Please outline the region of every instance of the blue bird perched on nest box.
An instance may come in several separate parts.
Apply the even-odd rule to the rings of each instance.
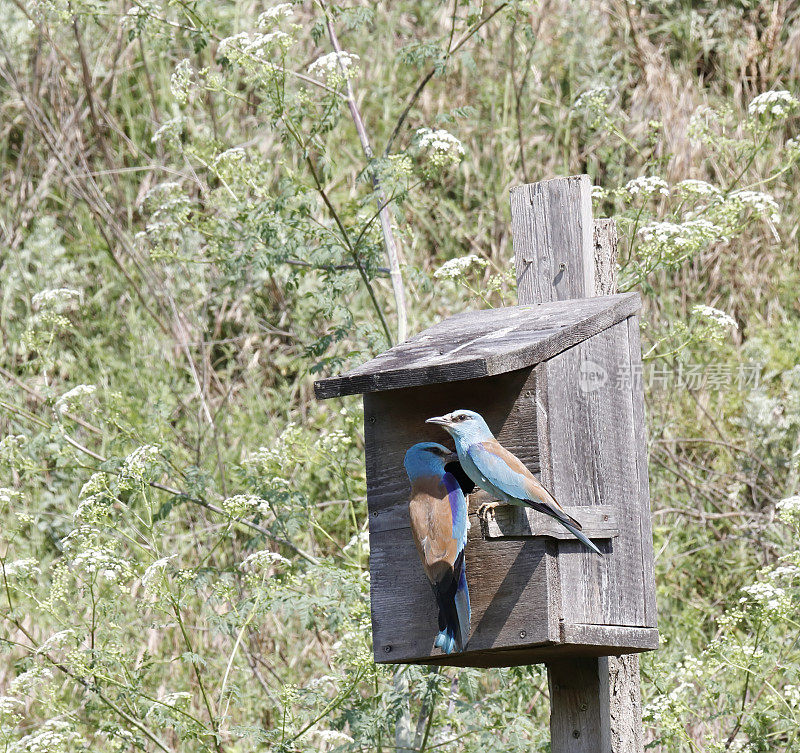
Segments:
[[[429,418],[426,422],[442,426],[454,438],[459,461],[463,470],[476,485],[508,504],[519,506],[527,506],[554,518],[587,547],[600,555],[600,550],[582,533],[580,523],[566,513],[559,504],[517,457],[502,446],[494,436],[482,416],[474,411],[461,409],[442,416]],[[486,506],[490,509],[498,503]]]
[[[432,586],[439,611],[438,620],[439,632],[434,643],[446,654],[463,650],[468,640],[471,613],[464,558],[469,523],[466,497],[458,479],[445,467],[454,454],[442,445],[431,442],[423,442],[414,445],[406,452],[404,465],[412,486],[412,494],[409,507],[412,534],[426,574]]]

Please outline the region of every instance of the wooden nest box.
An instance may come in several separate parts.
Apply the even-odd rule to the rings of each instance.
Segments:
[[[639,336],[637,294],[624,294],[470,312],[453,316],[342,376],[321,380],[314,385],[319,399],[363,393],[370,539],[371,602],[375,661],[490,667],[543,662],[565,657],[614,655],[654,649],[658,644]],[[508,506],[497,508],[495,518],[479,519],[475,510],[488,494],[470,494],[470,528],[466,554],[466,569],[472,606],[471,637],[464,652],[446,656],[433,646],[437,613],[434,597],[417,555],[409,524],[409,483],[402,464],[406,450],[416,442],[430,440],[454,447],[448,435],[424,420],[463,407],[481,412],[498,439],[530,468],[605,554],[601,557],[589,551],[557,523],[535,511]]]

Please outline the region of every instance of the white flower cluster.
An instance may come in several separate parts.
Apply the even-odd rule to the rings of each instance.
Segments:
[[[330,455],[337,455],[345,452],[353,445],[353,439],[346,432],[337,429],[322,435],[317,443],[321,451]]]
[[[130,564],[120,556],[112,544],[100,541],[99,531],[91,526],[83,525],[75,529],[61,540],[66,553],[71,557],[73,569],[79,573],[91,576],[100,576],[106,583],[120,583],[130,578],[133,573]]]
[[[779,501],[776,506],[781,520],[789,524],[796,523],[800,523],[800,495],[793,495]]]
[[[778,205],[774,198],[768,194],[761,192],[749,190],[742,190],[732,193],[727,200],[750,208],[758,213],[768,217],[773,223],[777,224],[781,218]]]
[[[287,565],[291,564],[289,560],[278,553],[268,550],[261,550],[251,554],[244,559],[241,564],[241,569],[246,570],[257,571],[266,569],[273,565]]]
[[[90,476],[88,481],[82,486],[79,496],[80,501],[76,510],[71,516],[76,523],[89,525],[99,525],[108,519],[111,514],[111,506],[115,499],[109,485],[109,474],[99,471]]]
[[[310,734],[318,738],[323,743],[334,745],[339,745],[353,743],[354,739],[348,735],[338,730],[314,730],[308,734]]]
[[[0,487],[0,505],[10,504],[15,498],[19,496],[19,492],[13,489],[6,487]]]
[[[766,582],[757,582],[748,586],[742,587],[742,591],[745,595],[740,598],[739,603],[745,605],[749,603],[753,603],[762,609],[765,613],[775,615],[787,613],[791,607],[791,603],[786,591],[782,588]]]
[[[711,184],[705,181],[696,179],[686,179],[678,183],[675,188],[679,195],[686,196],[715,196],[719,194],[720,190]]]
[[[41,574],[41,570],[36,559],[32,558],[23,558],[14,561],[6,562],[4,567],[6,576],[13,577],[20,580],[33,577]]]
[[[184,58],[179,62],[170,78],[170,89],[173,95],[179,104],[185,104],[188,100],[190,92],[193,86],[193,69],[190,59]]]
[[[95,525],[100,525],[110,517],[112,500],[111,498],[103,494],[92,494],[80,500],[78,506],[73,514],[73,521],[78,524]]]
[[[715,131],[720,122],[720,116],[718,112],[712,108],[702,105],[695,110],[690,119],[687,129],[687,134],[692,142],[711,143],[717,138]]]
[[[143,445],[135,450],[127,456],[120,468],[118,476],[121,485],[129,486],[143,483],[151,472],[155,470],[160,448],[155,445]]]
[[[641,228],[638,233],[646,250],[660,255],[662,259],[669,261],[687,256],[707,246],[713,242],[727,242],[722,230],[718,226],[706,220],[698,219],[681,223],[663,222],[653,222]]]
[[[459,163],[465,153],[464,147],[460,140],[444,129],[431,129],[424,126],[416,131],[419,149],[427,153],[427,168],[432,172],[436,172]]]
[[[35,665],[14,678],[8,686],[8,691],[13,695],[30,695],[36,687],[43,683],[53,679],[54,673],[49,668]]]
[[[787,90],[773,90],[758,95],[748,104],[748,113],[752,116],[767,116],[779,118],[787,117],[800,105],[800,101]]]
[[[368,553],[370,551],[369,540],[369,531],[362,531],[353,535],[348,543],[343,547],[342,551],[347,552],[359,546],[362,552]]]
[[[46,308],[51,309],[63,304],[71,302],[80,299],[82,294],[80,290],[62,287],[54,289],[45,289],[35,294],[32,298],[32,305],[34,309]]]
[[[108,491],[109,475],[104,472],[94,472],[81,488],[79,495],[82,498]]]
[[[56,409],[60,414],[65,414],[72,410],[82,399],[94,393],[97,388],[93,385],[81,384],[69,390],[63,394],[58,399],[55,404]]]
[[[275,439],[270,447],[261,447],[246,458],[244,463],[247,468],[260,476],[272,478],[271,484],[275,486],[277,482],[285,482],[284,476],[288,473],[287,457],[298,459],[305,455],[305,449],[302,445],[302,431],[295,422],[289,422],[279,436]]]
[[[227,179],[235,178],[236,175],[241,175],[241,168],[247,164],[248,160],[247,152],[241,147],[233,147],[218,154],[214,159],[212,165],[213,169]]]
[[[178,143],[183,130],[184,122],[182,115],[164,122],[154,133],[151,139],[152,144],[158,143],[162,141],[172,144]]]
[[[800,568],[796,565],[790,564],[788,565],[780,565],[768,572],[768,577],[772,580],[782,580],[791,581],[797,578],[800,574]]]
[[[20,453],[25,444],[25,436],[21,435],[7,434],[0,442],[0,458],[12,460]]]
[[[142,206],[149,202],[157,202],[162,206],[165,201],[169,201],[174,196],[182,194],[182,187],[180,183],[176,181],[165,181],[156,184],[145,193],[139,206]]]
[[[293,16],[293,8],[292,3],[280,3],[262,12],[258,17],[257,26],[261,28],[269,27],[283,18],[287,18]]]
[[[9,753],[67,753],[74,750],[89,747],[87,743],[68,721],[60,719],[50,719],[37,727],[36,731],[19,739],[8,748]]]
[[[574,101],[574,109],[586,109],[593,110],[599,108],[605,109],[612,92],[611,88],[606,85],[600,85],[584,92]]]
[[[588,119],[588,123],[591,128],[596,129],[609,122],[608,110],[612,94],[612,89],[604,84],[590,89],[580,95],[574,103],[573,109],[583,111],[586,115]]]
[[[308,73],[322,76],[330,86],[338,86],[357,75],[359,69],[358,64],[359,56],[345,51],[329,53],[318,58],[308,68]]]
[[[487,267],[488,262],[473,254],[452,259],[446,262],[438,269],[434,273],[434,277],[440,279],[454,279],[464,275],[473,267],[477,267],[480,269]]]
[[[630,181],[623,187],[623,191],[630,197],[641,196],[648,197],[657,194],[668,196],[669,192],[668,184],[662,178],[655,176],[641,176]]]
[[[692,309],[692,313],[697,316],[720,326],[720,327],[738,329],[738,324],[729,314],[719,309],[703,304],[697,304]]]
[[[284,31],[276,30],[267,33],[255,32],[256,33],[242,32],[221,40],[218,49],[218,55],[238,64],[246,64],[246,58],[250,58],[261,63],[267,62],[267,56],[277,49],[285,50],[291,45],[292,37]]]
[[[789,153],[791,158],[795,158],[796,159],[800,158],[800,136],[796,136],[792,138],[787,140],[785,144],[785,148]]]
[[[71,638],[75,635],[75,631],[71,629],[67,629],[58,632],[52,635],[37,648],[36,653],[39,655],[46,654],[52,651],[63,648]]]
[[[649,703],[643,706],[642,710],[643,720],[655,726],[664,727],[669,716],[674,713],[674,709],[679,694],[676,689],[667,694],[660,695],[651,699]],[[678,686],[682,692],[682,687]]]
[[[264,499],[254,495],[240,494],[224,500],[221,505],[222,509],[232,518],[241,518],[253,513],[260,509],[262,505],[266,504]]]
[[[787,704],[793,709],[800,709],[800,686],[788,684],[783,687],[783,697]]]
[[[425,127],[416,130],[419,141],[420,148],[429,148],[445,152],[455,151],[462,155],[464,154],[464,148],[460,140],[444,129],[432,129]]]
[[[10,696],[0,696],[0,719],[7,716],[16,715],[24,705],[23,701],[17,698]]]
[[[154,591],[163,584],[166,569],[170,561],[178,556],[174,554],[156,560],[147,567],[141,578],[141,584],[145,591]]]

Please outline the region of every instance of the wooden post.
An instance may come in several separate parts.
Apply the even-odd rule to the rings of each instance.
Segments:
[[[515,187],[511,192],[512,228],[519,304],[528,304],[616,293],[616,227],[612,220],[592,220],[591,183],[588,176],[582,175]],[[551,702],[551,753],[643,753],[643,741],[638,654],[616,657],[564,659],[547,664]]]

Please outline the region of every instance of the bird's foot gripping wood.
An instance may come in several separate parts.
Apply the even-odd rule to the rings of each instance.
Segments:
[[[496,508],[504,504],[496,500],[491,502],[485,502],[480,505],[477,510],[477,514],[483,523],[488,523],[489,520],[495,520],[495,512]]]

